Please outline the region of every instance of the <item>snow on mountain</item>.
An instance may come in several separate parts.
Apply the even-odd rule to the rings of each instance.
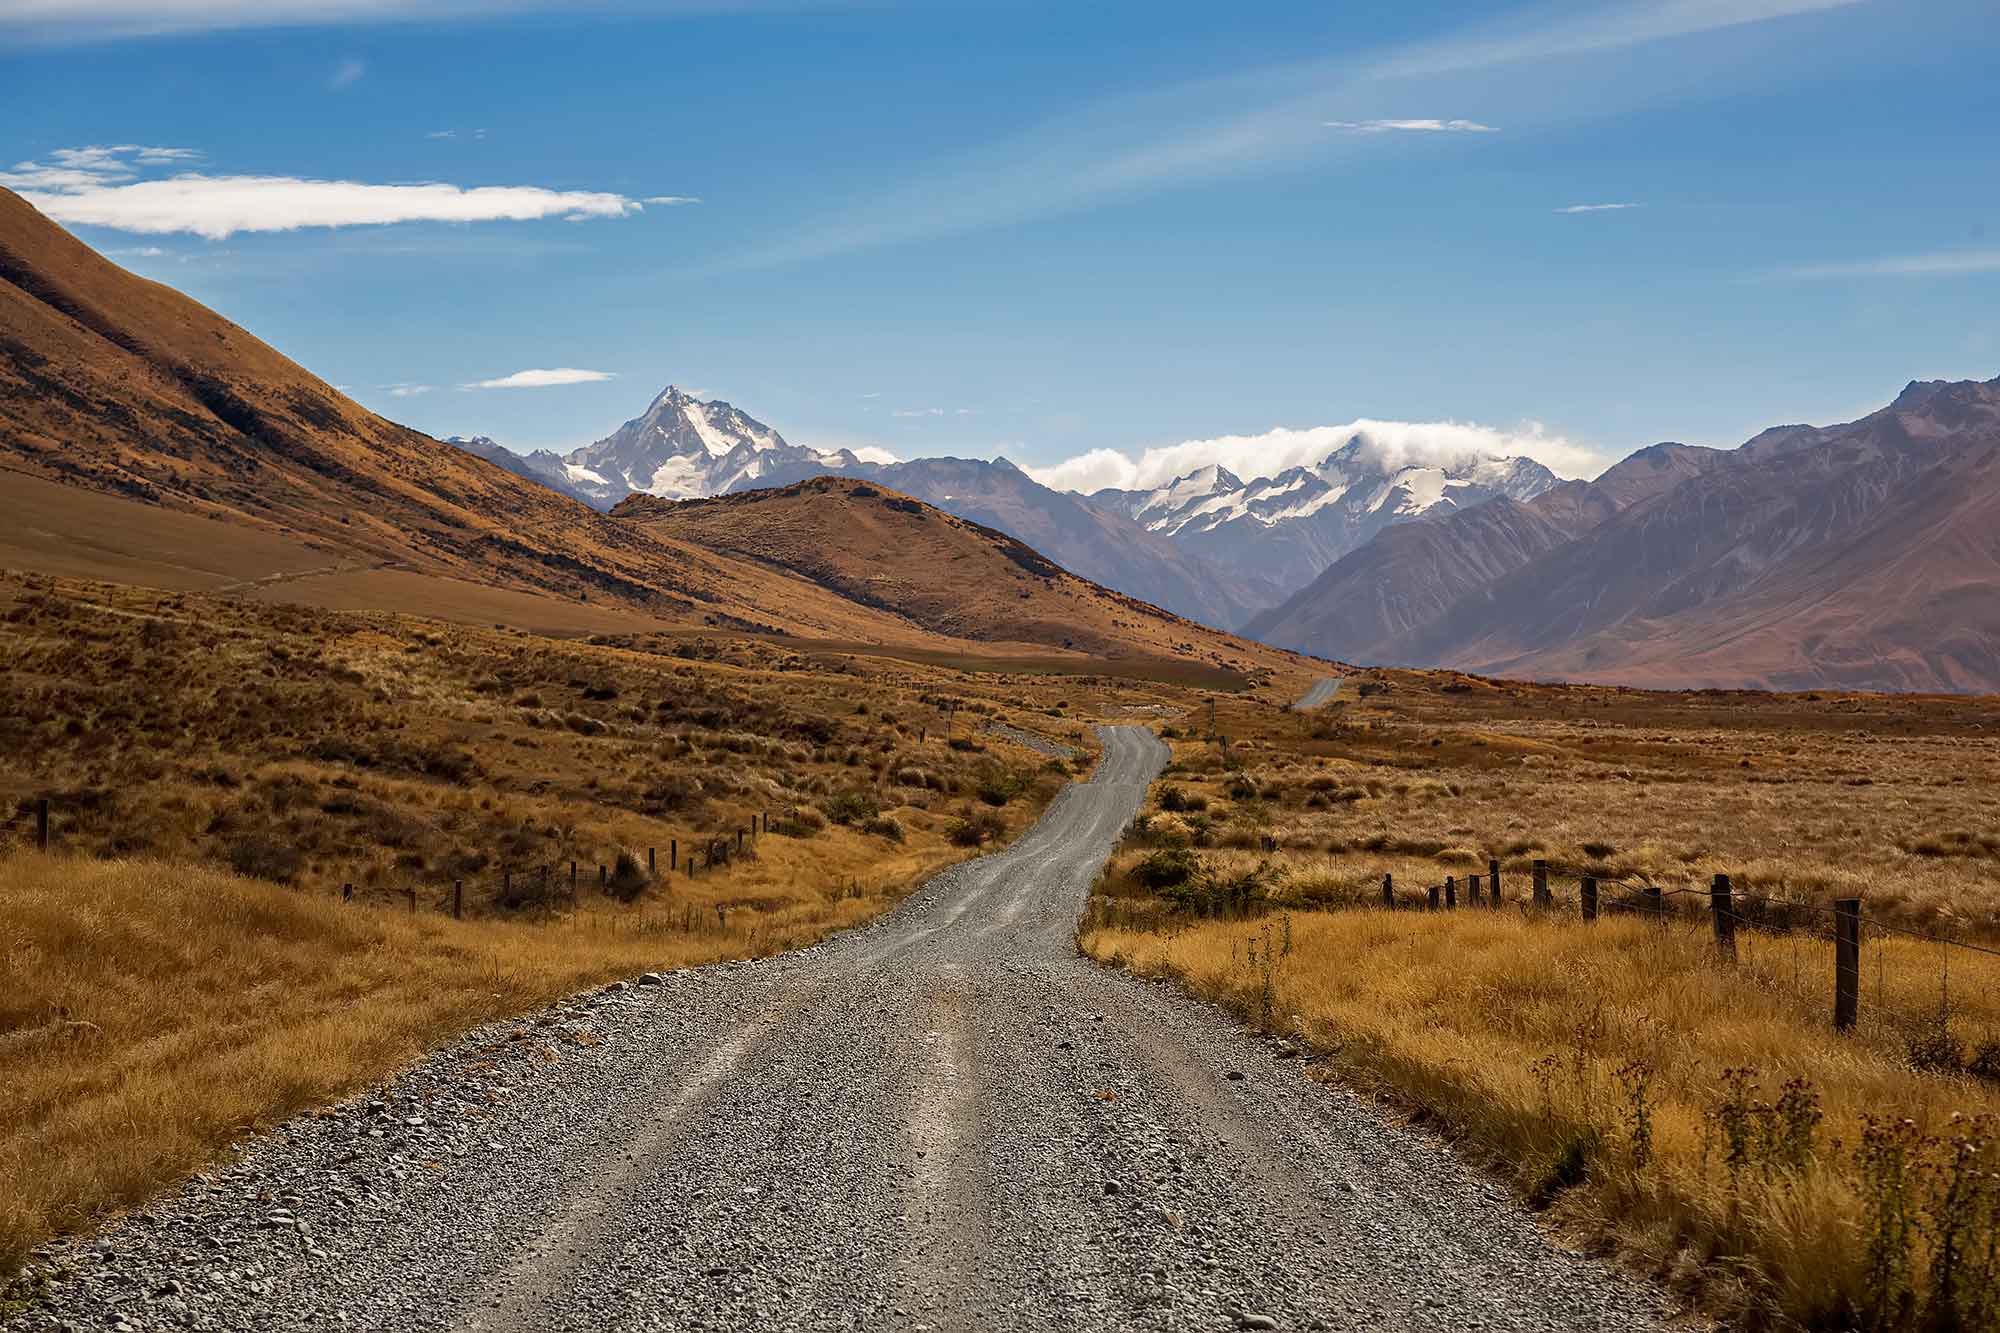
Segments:
[[[454,437],[451,442],[606,511],[633,491],[676,499],[712,496],[769,474],[776,468],[803,465],[836,472],[852,468],[859,460],[849,451],[824,452],[789,444],[776,431],[721,400],[702,401],[671,384],[652,400],[644,414],[626,422],[610,435],[561,457],[544,450],[516,456],[484,437],[469,441]]]
[[[1525,502],[1558,484],[1558,478],[1541,464],[1524,457],[1471,456],[1428,463],[1389,461],[1359,433],[1311,467],[1296,467],[1246,483],[1218,465],[1207,466],[1148,491],[1102,490],[1089,496],[1092,502],[1124,515],[1242,577],[1298,588],[1389,524],[1467,508],[1501,496]]]

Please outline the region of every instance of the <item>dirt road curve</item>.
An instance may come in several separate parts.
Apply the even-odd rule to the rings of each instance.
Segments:
[[[881,922],[793,957],[669,976],[664,984],[581,998],[515,1030],[511,1024],[431,1057],[380,1095],[292,1125],[231,1166],[92,1244],[55,1302],[16,1326],[139,1327],[418,1329],[1553,1329],[1652,1329],[1662,1315],[1653,1295],[1548,1244],[1534,1224],[1422,1137],[1388,1126],[1366,1102],[1305,1079],[1300,1066],[1164,985],[1141,983],[1078,958],[1071,931],[1086,889],[1165,755],[1145,729],[1110,728],[1097,778],[1068,788],[1033,831],[1009,851],[953,869]]]

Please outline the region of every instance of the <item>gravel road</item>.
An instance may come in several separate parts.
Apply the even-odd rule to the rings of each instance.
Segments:
[[[1298,712],[1308,711],[1322,706],[1333,698],[1341,682],[1341,678],[1328,677],[1316,681],[1302,697],[1292,705],[1292,710]]]
[[[417,1329],[1643,1329],[1661,1324],[1658,1296],[1551,1244],[1532,1221],[1426,1137],[1389,1125],[1367,1101],[1305,1078],[1299,1063],[1166,984],[1140,982],[1077,956],[1072,926],[1088,886],[1166,755],[1147,730],[1108,727],[1097,777],[1070,787],[1010,850],[948,870],[888,917],[807,951],[759,963],[716,966],[579,997],[532,1020],[490,1028],[425,1060],[376,1093],[266,1135],[236,1159],[67,1255],[73,1274],[14,1328]]]

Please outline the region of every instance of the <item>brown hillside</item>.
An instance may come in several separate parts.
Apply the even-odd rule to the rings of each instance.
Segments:
[[[803,577],[852,601],[893,613],[927,630],[956,638],[1046,643],[1106,657],[1134,654],[1192,659],[1241,670],[1276,664],[1279,655],[1078,578],[1012,537],[868,481],[823,475],[783,487],[680,502],[633,494],[612,511],[612,517],[654,534]]]
[[[708,627],[945,652],[1042,649],[1298,670],[1281,655],[1185,622],[1067,575],[1018,544],[987,532],[976,567],[1004,580],[982,593],[955,576],[949,598],[926,601],[924,573],[945,558],[899,533],[871,550],[866,529],[812,531],[834,515],[765,510],[788,525],[763,548],[745,532],[721,541],[714,526],[688,529],[697,542],[680,541],[676,524],[616,520],[512,472],[376,415],[200,303],[113,265],[11,193],[0,189],[0,491],[18,522],[0,538],[0,562],[12,567],[350,610],[402,610],[475,624],[495,621],[560,632]],[[846,580],[796,554],[818,545],[870,576]]]

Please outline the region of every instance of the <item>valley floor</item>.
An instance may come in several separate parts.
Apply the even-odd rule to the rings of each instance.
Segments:
[[[251,1142],[237,1158],[71,1254],[68,1272],[13,1327],[192,1320],[213,1329],[339,1324],[352,1328],[1171,1328],[1648,1329],[1662,1324],[1661,1298],[1551,1244],[1530,1218],[1420,1135],[1395,1128],[1365,1101],[1311,1081],[1284,1051],[1245,1037],[1209,1009],[1077,958],[1072,930],[1083,895],[1165,756],[1146,730],[1114,728],[1095,779],[1066,789],[1035,829],[1007,851],[953,868],[880,922],[797,954],[585,994],[527,1023],[494,1026],[426,1060],[376,1093]]]

